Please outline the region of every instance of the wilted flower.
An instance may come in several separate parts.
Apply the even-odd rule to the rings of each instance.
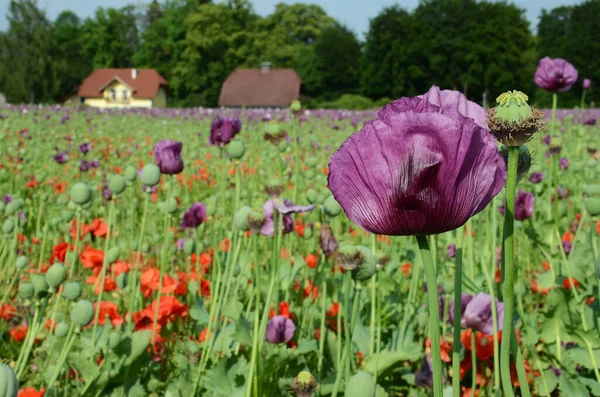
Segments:
[[[552,59],[548,57],[544,57],[539,62],[534,78],[535,84],[542,89],[553,92],[563,92],[568,91],[578,78],[578,72],[572,64],[565,60],[560,58]]]
[[[539,172],[536,172],[532,173],[529,179],[531,183],[536,184],[540,183],[543,179],[544,178],[544,174]]]
[[[568,241],[562,241],[562,243],[563,249],[566,255],[568,255],[570,253],[572,245],[572,243]]]
[[[438,87],[433,87],[425,95],[397,100],[378,111],[378,119],[367,122],[362,130],[352,135],[330,159],[328,185],[334,196],[350,219],[371,233],[391,235],[422,235],[442,233],[460,227],[471,217],[482,210],[503,187],[506,177],[506,171],[495,142],[485,129],[485,110],[456,91],[440,91]]]
[[[272,318],[267,324],[265,336],[265,341],[275,344],[286,343],[290,341],[293,337],[296,328],[294,322],[290,318],[283,316],[279,315]]]
[[[315,207],[314,205],[306,206],[298,206],[293,204],[290,200],[286,199],[282,205],[280,201],[268,200],[263,206],[263,213],[265,217],[265,222],[261,229],[261,234],[268,236],[274,236],[275,232],[274,225],[274,209],[283,216],[278,218],[280,223],[283,218],[283,223],[282,232],[285,234],[294,230],[294,223],[292,215],[294,213],[298,213],[312,211]]]
[[[463,293],[461,299],[461,327],[466,328],[470,328],[488,335],[494,335],[491,301],[491,295],[484,293],[479,293],[474,296]],[[504,304],[500,302],[496,299],[497,325],[500,332],[503,326],[504,312]],[[448,322],[452,324],[454,321],[454,302],[451,302],[448,312]]]
[[[241,130],[242,126],[241,121],[237,118],[218,118],[213,121],[210,128],[209,144],[223,146],[229,143]]]
[[[156,164],[158,165],[162,174],[167,174],[169,175],[178,174],[182,172],[184,168],[184,164],[181,156],[182,146],[182,142],[169,140],[161,140],[154,146],[154,155]]]
[[[322,250],[324,254],[328,257],[332,255],[336,251],[338,247],[338,243],[336,239],[330,226],[328,225],[322,225],[320,231],[319,242]]]
[[[200,202],[196,202],[185,212],[183,218],[180,228],[196,228],[204,222],[205,222],[207,217],[207,213],[206,206]]]

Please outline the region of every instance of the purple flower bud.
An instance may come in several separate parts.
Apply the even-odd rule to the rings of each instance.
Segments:
[[[2,200],[4,204],[7,204],[13,201],[15,199],[10,195],[5,193],[2,199]]]
[[[591,89],[591,80],[587,78],[585,78],[582,83],[582,87],[584,90],[588,90]]]
[[[562,243],[563,249],[566,255],[569,255],[572,246],[571,242],[567,241],[562,241]]]
[[[327,225],[322,225],[320,232],[319,242],[322,250],[324,254],[328,257],[332,255],[336,251],[338,247],[338,242],[333,234],[331,227]]]
[[[537,184],[541,182],[543,180],[544,176],[544,174],[539,172],[536,172],[532,173],[529,179],[533,184]]]
[[[290,319],[286,317],[282,316],[275,316],[268,322],[266,331],[265,336],[265,341],[275,344],[286,343],[290,341],[293,337],[296,328],[294,322]]]
[[[206,221],[207,213],[206,206],[200,202],[196,202],[185,212],[183,218],[180,228],[196,228]]]
[[[559,166],[561,170],[565,170],[568,169],[569,165],[569,161],[567,158],[561,157],[559,160]]]
[[[87,160],[82,160],[79,166],[80,171],[82,172],[86,172],[90,170],[91,169],[91,165],[89,161]]]
[[[450,258],[454,258],[456,255],[456,246],[455,244],[451,244],[447,246],[448,257]]]
[[[186,239],[182,238],[181,238],[177,240],[177,247],[179,251],[183,251],[185,243],[186,243]]]

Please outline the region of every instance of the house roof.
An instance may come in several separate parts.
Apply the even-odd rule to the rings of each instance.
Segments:
[[[261,71],[261,69],[237,69],[229,75],[222,85],[219,101],[219,106],[262,106],[281,107],[288,106],[291,102],[299,97],[302,80],[294,69],[272,69],[266,72]]]
[[[121,82],[132,89],[134,98],[155,98],[160,87],[168,85],[168,81],[154,69],[138,69],[135,80],[132,75],[132,69],[97,69],[85,79],[79,89],[79,96],[84,97],[103,97],[102,90],[113,81],[117,80]]]

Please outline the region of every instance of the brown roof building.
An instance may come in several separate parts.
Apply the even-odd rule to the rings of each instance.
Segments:
[[[234,107],[288,107],[292,101],[298,99],[303,81],[294,69],[272,69],[270,63],[263,62],[260,69],[238,69],[231,73],[224,82],[221,89],[219,100],[219,106]]]
[[[166,96],[168,88],[168,81],[155,70],[151,69],[97,69],[84,80],[78,91],[78,95],[86,105],[94,107],[166,107]]]

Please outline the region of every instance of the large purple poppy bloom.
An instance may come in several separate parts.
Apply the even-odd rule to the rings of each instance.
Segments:
[[[491,295],[484,293],[479,293],[474,296],[464,293],[463,292],[461,300],[461,328],[470,328],[488,335],[493,335],[493,325],[491,301]],[[503,326],[504,312],[504,305],[496,299],[497,325],[500,332]],[[448,322],[452,324],[454,321],[454,302],[450,303],[448,313]]]
[[[265,217],[265,222],[261,229],[261,234],[268,236],[274,236],[275,231],[274,226],[274,210],[281,214],[283,219],[283,227],[282,232],[285,234],[294,230],[294,223],[292,215],[294,213],[308,212],[314,209],[315,205],[303,206],[298,206],[293,204],[291,200],[285,199],[283,203],[270,200],[266,201],[263,207],[263,214]],[[279,218],[279,222],[281,222],[281,218]]]
[[[210,131],[209,142],[210,145],[218,145],[223,146],[229,143],[233,138],[236,135],[241,131],[242,126],[241,121],[237,118],[218,118],[213,121],[211,125]]]
[[[196,202],[185,212],[183,218],[180,228],[197,228],[201,224],[206,221],[207,213],[206,206],[200,202]]]
[[[182,146],[182,142],[169,140],[161,140],[155,145],[154,150],[155,161],[161,170],[161,173],[170,175],[182,173],[184,166],[181,156]]]
[[[290,319],[286,317],[282,316],[274,316],[267,324],[265,336],[265,341],[275,344],[286,343],[290,341],[293,337],[296,328],[294,322]]]
[[[483,210],[504,185],[506,174],[504,163],[497,150],[497,144],[485,128],[485,110],[458,93],[433,87],[425,95],[397,100],[378,111],[378,119],[367,122],[361,130],[348,138],[331,158],[329,166],[328,186],[350,219],[371,233],[390,235],[424,235],[441,233],[458,228],[474,215]]]
[[[548,57],[545,57],[540,60],[534,77],[534,81],[537,86],[545,90],[555,92],[563,92],[568,91],[578,78],[578,72],[572,64],[565,60],[560,58],[552,59]]]
[[[519,190],[515,198],[514,219],[519,220],[530,219],[533,214],[535,202],[535,198],[534,194],[530,192],[526,192]]]

